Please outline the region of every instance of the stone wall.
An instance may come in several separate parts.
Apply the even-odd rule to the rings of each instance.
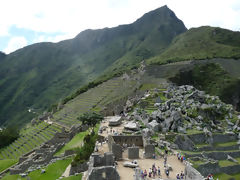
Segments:
[[[91,161],[93,165],[93,167],[108,166],[113,166],[114,162],[114,154],[110,152],[106,152],[105,154],[104,152],[104,156],[102,156],[97,153],[93,153],[91,156]]]
[[[92,170],[88,178],[88,180],[120,180],[120,177],[116,169],[112,166],[102,166],[104,167],[99,167],[92,169]]]
[[[153,156],[155,153],[155,146],[150,144],[146,145],[144,147],[144,154],[145,152],[144,157],[147,158],[153,158]]]
[[[132,147],[133,145],[136,146],[142,147],[143,145],[143,140],[142,135],[135,135],[129,136],[120,135],[116,136],[112,136],[115,142],[116,143],[121,145],[122,146],[124,145],[122,144],[126,144],[129,146],[127,147]]]
[[[213,141],[213,143],[224,143],[232,141],[237,141],[237,135],[223,134],[214,134],[212,135]],[[203,133],[198,133],[200,134],[196,134],[188,135],[188,137],[196,144],[202,144],[207,142],[207,138],[209,138]]]
[[[239,173],[240,165],[236,165],[223,167],[220,167],[218,163],[214,163],[208,162],[210,163],[206,163],[201,165],[197,168],[202,175],[206,176],[211,173],[211,174],[215,174],[222,173],[231,174],[229,175]]]
[[[202,152],[191,154],[189,154],[185,153],[185,154],[187,158],[190,157],[200,157],[200,158],[204,156],[204,157],[213,159],[218,160],[226,160],[228,155],[229,155],[234,158],[236,158],[240,157],[240,153],[238,151],[234,152],[235,151],[231,152],[220,152],[217,151],[213,152],[206,152],[200,153]]]
[[[86,180],[120,180],[120,177],[117,171],[114,166],[114,157],[113,153],[108,152],[103,154],[105,155],[103,156],[97,153],[93,153],[90,158],[89,163],[88,171]]]
[[[114,155],[116,159],[117,160],[123,159],[122,158],[123,149],[122,146],[118,145],[120,144],[113,143],[112,146],[112,152]]]
[[[88,170],[88,165],[86,161],[85,163],[79,164],[78,164],[75,166],[71,166],[70,170],[69,174],[70,173],[69,175],[74,175],[74,174],[83,172]]]
[[[187,162],[185,169],[185,180],[203,180],[204,178],[198,171],[189,164]]]

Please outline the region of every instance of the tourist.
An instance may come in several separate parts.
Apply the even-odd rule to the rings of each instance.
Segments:
[[[154,153],[153,155],[153,159],[156,159],[156,157]]]
[[[178,174],[177,173],[176,179],[180,179],[180,175]]]
[[[151,170],[150,172],[149,170],[149,176],[151,179],[152,174]]]
[[[168,154],[168,150],[166,146],[165,151],[166,156]]]
[[[179,152],[178,154],[178,160],[182,159],[181,158],[181,154]]]
[[[167,162],[167,157],[168,156],[164,155],[164,161]]]
[[[209,174],[207,178],[207,180],[213,180],[213,175],[211,174]]]
[[[180,175],[181,179],[184,179],[184,174],[182,170]]]
[[[155,166],[154,171],[154,178],[157,174],[157,168]]]
[[[141,169],[141,178],[144,179],[144,173]]]
[[[158,168],[158,176],[161,176],[161,173],[159,165]]]
[[[181,162],[183,162],[183,158],[185,157],[181,156]]]
[[[147,176],[147,172],[145,168],[144,175],[145,178]]]
[[[167,177],[169,177],[169,170],[167,168],[165,171]]]
[[[152,166],[152,171],[154,171],[155,166],[155,162]]]

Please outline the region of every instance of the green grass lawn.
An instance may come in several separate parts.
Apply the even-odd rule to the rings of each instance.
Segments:
[[[72,160],[70,157],[69,159],[61,160],[58,161],[52,164],[51,164],[45,168],[46,172],[43,174],[41,174],[41,170],[36,170],[30,173],[29,173],[28,177],[30,177],[31,180],[54,180],[60,177],[63,173],[69,164],[70,164]],[[22,178],[18,175],[14,175],[6,174],[8,175],[4,176],[2,180],[26,180],[27,178]]]
[[[188,135],[193,134],[198,134],[203,132],[196,129],[187,129],[187,134],[190,134]]]
[[[77,147],[80,147],[84,138],[88,133],[90,131],[84,131],[86,132],[81,132],[74,136],[72,140],[66,144],[65,145],[65,146],[58,151],[55,155],[59,155],[65,152],[65,150],[69,150]]]
[[[217,178],[220,180],[230,180],[232,178],[236,179],[234,180],[239,180],[240,178],[240,173],[234,175],[230,175],[222,173],[220,174],[218,174],[214,175],[214,179],[218,179]]]
[[[72,159],[66,159],[64,160],[60,160],[52,164],[50,164],[45,170],[47,171],[43,174],[41,174],[41,170],[37,170],[30,173],[29,175],[30,179],[39,180],[45,179],[43,180],[51,180],[59,178],[63,173],[69,164],[71,163]]]
[[[82,178],[82,174],[79,174],[79,175],[67,177],[68,178],[62,178],[62,180],[81,180]]]
[[[5,160],[0,160],[0,172],[1,172],[6,169],[10,167],[16,163],[17,163],[17,159],[3,159]]]
[[[214,144],[215,147],[221,147],[232,146],[237,145],[237,141],[231,141],[233,142],[219,143]]]
[[[144,90],[143,91],[155,88],[159,85],[155,84],[152,84],[146,83],[141,85],[140,90]]]
[[[209,145],[210,144],[203,143],[202,144],[198,144],[194,145],[198,148],[201,148]]]
[[[219,166],[222,167],[231,166],[239,164],[228,160],[219,160]]]
[[[2,178],[2,180],[21,180],[21,179],[20,175],[11,175],[8,173],[7,175]]]
[[[64,144],[66,145],[62,148],[55,154],[56,156],[61,154],[65,152],[65,150],[68,150],[73,149],[77,147],[80,147],[82,143],[84,138],[89,132],[89,130],[86,131],[82,132],[81,132],[74,136],[73,139],[66,144]],[[100,123],[99,125],[98,123],[94,129],[95,132],[97,133],[100,126]]]

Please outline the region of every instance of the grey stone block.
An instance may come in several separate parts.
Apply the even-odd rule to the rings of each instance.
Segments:
[[[153,158],[153,156],[155,153],[155,146],[150,144],[149,144],[144,147],[145,153],[145,158]]]
[[[139,147],[129,147],[128,150],[128,158],[131,159],[138,159],[139,157]]]

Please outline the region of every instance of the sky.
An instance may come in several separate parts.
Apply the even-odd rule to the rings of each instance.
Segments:
[[[82,31],[86,29],[97,29],[107,27],[113,27],[122,24],[128,24],[133,22],[144,14],[161,6],[166,5],[172,10],[174,11],[178,18],[182,20],[187,28],[197,27],[205,25],[215,26],[233,30],[236,31],[240,31],[240,0],[1,0],[0,15],[0,51],[4,52],[8,54],[18,49],[31,44],[41,42],[58,42],[62,40],[73,38]]]

